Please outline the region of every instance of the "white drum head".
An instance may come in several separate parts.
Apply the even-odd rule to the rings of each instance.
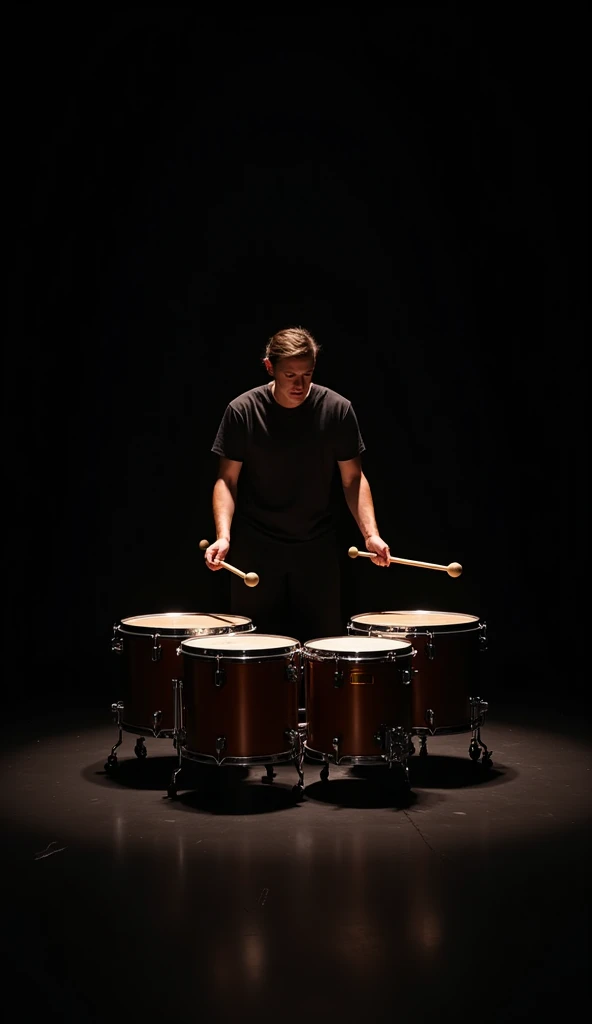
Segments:
[[[342,636],[322,638],[307,642],[303,648],[305,655],[309,652],[313,656],[324,658],[333,657],[348,659],[358,658],[360,659],[399,656],[411,654],[413,646],[407,641],[371,636]]]
[[[252,620],[244,616],[221,613],[173,612],[140,615],[122,619],[120,627],[125,632],[180,636],[199,635],[213,635],[255,630]]]
[[[459,631],[476,628],[479,624],[478,616],[461,613],[415,609],[413,610],[399,610],[374,613],[365,613],[353,616],[349,623],[351,627],[365,631],[386,633],[393,632],[411,632],[415,630],[419,632],[432,631]]]
[[[182,652],[189,655],[200,657],[255,658],[259,656],[267,657],[295,652],[301,647],[297,639],[286,636],[254,633],[249,635],[240,634],[208,637],[193,637],[182,642],[181,647]]]

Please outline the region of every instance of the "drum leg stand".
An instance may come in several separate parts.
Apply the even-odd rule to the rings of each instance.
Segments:
[[[470,698],[471,712],[471,724],[472,736],[469,748],[469,756],[474,761],[478,761],[481,756],[481,766],[487,769],[491,768],[492,764],[492,753],[481,739],[480,732],[480,728],[484,721],[486,713],[488,709],[488,704],[480,698]]]
[[[117,741],[113,746],[110,754],[105,762],[104,769],[107,773],[117,768],[118,762],[116,751],[123,741],[122,720],[123,702],[118,702],[111,705],[111,710],[115,718],[115,722],[119,731],[119,736]]]
[[[400,780],[406,793],[410,787],[409,773],[407,765],[408,752],[410,743],[410,735],[401,727],[390,727],[382,726],[375,737],[385,752],[388,769],[392,769],[394,764],[399,766],[401,773]]]
[[[427,737],[434,734],[435,714],[432,709],[426,709],[424,718],[427,726],[417,727],[413,730],[420,740],[419,757],[424,758],[428,756]],[[410,743],[411,748],[409,754],[415,753],[412,739]]]
[[[304,778],[302,765],[304,757],[304,729],[300,727],[297,729],[288,729],[285,734],[291,746],[293,759],[299,778],[298,784],[293,787],[292,793],[298,800],[302,798],[304,790]],[[263,784],[271,785],[276,776],[273,763],[265,764],[266,774],[261,780]]]
[[[134,754],[140,759],[146,758],[148,753],[145,743],[145,736],[139,736],[134,747]],[[162,711],[155,711],[152,716],[153,720],[152,735],[158,738],[160,734],[160,725],[162,718]]]
[[[182,698],[182,690],[183,684],[182,680],[173,680],[174,696],[174,728],[173,745],[177,752],[177,766],[172,774],[170,783],[167,790],[167,796],[172,799],[176,798],[178,790],[178,778],[182,769],[182,750],[185,740],[183,729]]]
[[[329,779],[330,761],[330,755],[326,754],[323,754],[323,766],[320,772],[320,779],[323,784],[327,783]],[[332,746],[334,751],[333,760],[336,765],[338,765],[340,760],[340,753],[339,749],[340,743],[340,739],[339,735],[332,738]]]
[[[305,732],[304,728],[290,729],[287,734],[291,744],[293,752],[294,764],[298,774],[299,779],[298,783],[294,786],[292,791],[296,799],[300,800],[304,793],[304,779],[303,768],[304,752]]]
[[[177,752],[177,766],[172,774],[170,783],[167,790],[167,796],[172,799],[176,798],[178,790],[178,778],[182,769],[182,757],[181,752],[183,741],[182,733],[179,733],[174,736],[173,742]]]

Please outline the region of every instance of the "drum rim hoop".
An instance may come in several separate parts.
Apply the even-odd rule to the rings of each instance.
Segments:
[[[308,641],[302,645],[302,654],[307,660],[361,662],[368,661],[392,663],[400,658],[412,657],[413,653],[413,644],[397,640],[392,642],[402,643],[402,647],[362,651],[358,650],[339,650],[327,648],[314,648],[310,645],[317,643],[320,640],[338,640],[340,637],[320,637]],[[368,634],[364,634],[365,638],[380,639],[377,637],[372,637]],[[340,639],[355,639],[351,635]]]
[[[235,616],[245,621],[241,623],[236,623],[218,627],[177,627],[164,625],[160,627],[130,624],[129,619],[145,619],[168,614],[160,612],[141,614],[120,619],[116,628],[117,632],[131,636],[135,635],[173,637],[214,636],[242,633],[249,633],[257,631],[252,620],[246,616]],[[206,616],[217,614],[208,612],[182,612],[178,614],[183,616],[200,615]]]
[[[282,636],[281,638],[292,642],[277,647],[243,648],[230,649],[226,648],[200,648],[189,646],[185,648],[186,641],[182,641],[179,648],[180,653],[188,655],[189,657],[211,661],[215,660],[244,662],[258,660],[268,660],[301,653],[301,643],[295,638]],[[256,640],[260,637],[274,634],[256,634]]]
[[[437,633],[465,633],[483,630],[484,624],[480,617],[471,613],[457,612],[451,612],[440,609],[423,609],[426,613],[437,614],[460,615],[466,616],[469,621],[437,625],[432,625],[425,623],[420,623],[416,625],[374,624],[367,624],[368,629],[377,629],[381,634],[390,634],[427,635]],[[354,628],[366,616],[415,614],[417,610],[408,609],[396,610],[373,611],[358,613],[350,618],[348,622],[348,628]],[[364,628],[364,635],[373,635]]]

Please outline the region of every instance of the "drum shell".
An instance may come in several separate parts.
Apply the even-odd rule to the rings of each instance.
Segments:
[[[481,653],[478,628],[457,633],[436,634],[433,638],[415,635],[411,638],[417,651],[415,666],[417,673],[414,679],[413,704],[413,730],[425,728],[432,722],[431,731],[459,729],[470,729],[472,716],[470,698],[480,696]],[[430,646],[433,652],[430,658]]]
[[[298,680],[300,661],[298,654],[239,660],[196,657],[182,652],[183,668],[183,701],[184,751],[194,755],[217,758],[217,739],[222,736],[226,739],[221,758],[254,760],[280,754],[290,755],[291,743],[286,733],[298,729]],[[216,675],[218,664],[223,673],[223,685],[216,686]]]
[[[244,616],[231,616],[229,621],[216,613],[200,612],[159,612],[132,616],[121,620],[114,628],[112,647],[117,656],[117,692],[122,706],[121,725],[124,730],[134,733],[152,735],[162,738],[173,737],[175,730],[175,705],[174,680],[180,677],[182,666],[177,652],[181,641],[195,634],[217,636],[238,633],[246,636],[255,630],[252,620]]]
[[[179,639],[174,637],[160,637],[156,639],[157,660],[153,660],[155,649],[155,636],[147,634],[125,635],[121,639],[120,664],[120,683],[123,699],[122,726],[129,731],[151,733],[172,736],[174,729],[174,696],[173,679],[178,678],[181,670],[178,654]],[[160,717],[156,725],[154,715],[160,712]]]
[[[413,644],[416,654],[413,665],[415,671],[412,686],[412,723],[414,732],[470,731],[472,720],[470,698],[481,697],[483,666],[482,626],[478,622],[470,626],[459,626],[457,631],[439,631],[437,626],[423,629],[418,626],[408,630],[382,631],[376,626],[366,627],[354,620],[349,625],[349,633],[403,639]]]
[[[381,748],[375,736],[381,726],[401,727],[408,733],[411,727],[411,685],[403,680],[404,669],[411,670],[413,658],[409,655],[393,660],[364,659],[356,661],[335,659],[318,660],[305,654],[305,681],[307,724],[306,746],[324,754],[333,755],[333,738],[339,739],[339,757],[368,758],[380,758]],[[339,685],[335,685],[335,673],[343,673]]]

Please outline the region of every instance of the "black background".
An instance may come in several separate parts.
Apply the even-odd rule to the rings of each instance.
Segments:
[[[212,537],[211,492],[217,464],[209,449],[228,400],[267,379],[260,361],[268,336],[291,323],[307,326],[322,346],[315,379],[352,399],[367,448],[364,460],[381,532],[397,556],[465,567],[462,577],[406,567],[376,568],[345,553],[362,539],[343,503],[335,503],[343,564],[344,615],[388,608],[436,608],[477,614],[489,627],[489,697],[525,694],[534,702],[582,699],[586,689],[585,460],[586,340],[582,325],[587,215],[583,15],[499,12],[475,15],[452,6],[353,16],[338,10],[304,15],[206,18],[184,8],[52,13],[35,7],[15,15],[6,39],[12,61],[9,113],[15,136],[7,158],[15,179],[6,203],[15,220],[16,326],[5,344],[6,561],[9,614],[5,643],[8,699],[28,706],[107,705],[114,699],[110,645],[113,623],[126,616],[169,610],[227,611],[229,574],[207,572],[197,542]]]

